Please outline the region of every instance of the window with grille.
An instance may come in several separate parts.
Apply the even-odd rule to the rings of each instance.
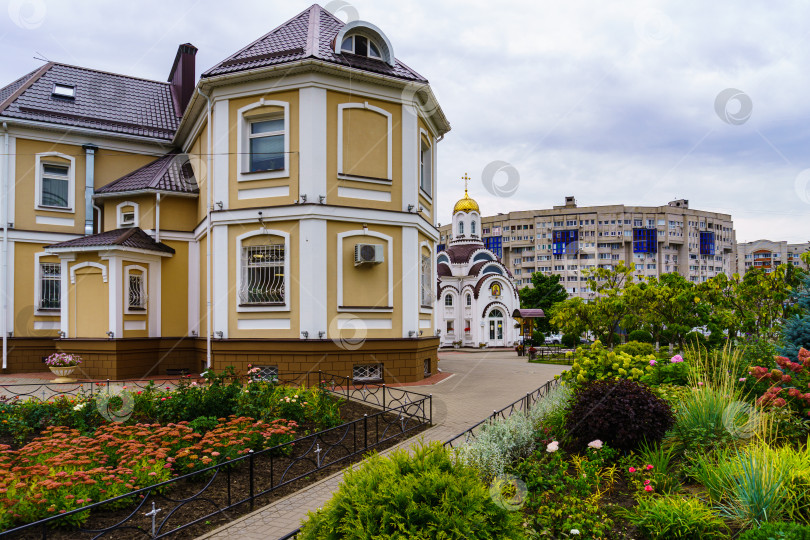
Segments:
[[[424,377],[428,378],[431,374],[431,362],[430,358],[428,358],[424,360]]]
[[[431,292],[431,257],[428,255],[421,255],[421,306],[426,307],[432,307]]]
[[[144,285],[144,278],[143,274],[129,274],[129,283],[128,306],[130,310],[142,310],[146,308],[146,297]]]
[[[371,364],[353,365],[353,379],[356,381],[379,381],[383,380],[383,365],[378,363],[379,364]]]
[[[268,304],[285,304],[284,272],[285,262],[285,249],[283,244],[271,244],[273,245],[252,246],[244,247],[242,253],[242,274],[239,295],[241,304],[263,305]]]
[[[453,307],[453,299],[452,295],[448,294],[447,294],[444,299],[445,306]]]
[[[58,263],[40,263],[40,288],[39,309],[47,310],[52,309],[59,309],[61,306],[61,265]]]
[[[278,382],[278,375],[279,371],[277,366],[253,366],[254,369],[258,369],[258,371],[252,374],[252,379],[255,381],[261,381]]]
[[[69,208],[69,190],[70,184],[69,167],[65,166],[43,163],[42,167],[41,196],[40,205],[59,208]]]

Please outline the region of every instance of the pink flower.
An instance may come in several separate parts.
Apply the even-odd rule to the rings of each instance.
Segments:
[[[679,363],[684,361],[681,355],[676,355],[671,358],[671,363]]]
[[[653,359],[649,361],[650,366],[655,366],[656,364],[656,360]]]
[[[603,447],[603,443],[601,440],[597,439],[593,441],[591,441],[588,445],[588,447],[596,449],[600,449]]]
[[[651,481],[648,479],[649,480],[645,480],[644,485],[646,486],[650,485]]]
[[[701,386],[705,383],[702,382],[698,382],[698,385]]]
[[[653,465],[649,464],[646,466],[646,470],[652,470],[654,468]]]
[[[636,471],[637,470],[633,467],[629,467],[628,471],[631,473],[635,473]]]
[[[653,487],[649,485],[648,485],[646,486],[645,487],[645,491],[649,492],[653,491]]]
[[[556,452],[559,448],[559,444],[557,441],[553,441],[547,445],[546,452],[551,453]]]
[[[740,377],[742,378],[739,378],[738,382],[743,382],[747,380],[745,377]]]
[[[160,401],[164,401],[167,399],[164,397],[160,399],[162,400]]]

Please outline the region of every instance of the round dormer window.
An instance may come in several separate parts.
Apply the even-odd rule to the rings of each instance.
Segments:
[[[365,36],[357,35],[353,35],[345,38],[342,43],[341,48],[341,52],[354,54],[359,56],[363,56],[379,60],[383,60],[380,47],[372,40]]]

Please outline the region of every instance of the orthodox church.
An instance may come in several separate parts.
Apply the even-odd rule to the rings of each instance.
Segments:
[[[456,344],[467,347],[479,347],[483,344],[490,347],[513,346],[518,339],[519,331],[511,315],[519,306],[519,298],[510,271],[491,250],[487,249],[482,241],[481,216],[478,203],[470,197],[465,185],[465,195],[454,205],[452,223],[452,236],[446,248],[437,254],[438,293],[436,310],[442,346],[452,346]],[[464,175],[465,182],[470,179]]]

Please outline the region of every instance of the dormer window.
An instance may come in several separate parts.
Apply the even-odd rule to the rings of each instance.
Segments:
[[[344,38],[341,47],[341,51],[380,60],[383,59],[380,51],[380,47],[376,45],[373,41],[364,36],[356,35]]]
[[[135,212],[123,212],[121,218],[121,227],[134,227],[135,223]]]
[[[55,83],[52,92],[52,96],[62,98],[75,99],[75,91],[76,89],[74,85],[69,85],[65,84]]]

